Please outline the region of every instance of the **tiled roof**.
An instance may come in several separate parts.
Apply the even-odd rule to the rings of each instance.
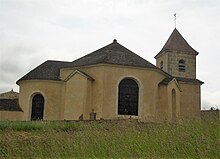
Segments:
[[[77,73],[78,73],[84,77],[90,80],[91,81],[92,81],[96,80],[89,75],[84,72],[79,70],[76,70],[73,72],[68,76],[64,79],[64,81],[68,81],[71,77]]]
[[[18,99],[0,99],[0,111],[22,111],[22,110],[19,105]]]
[[[49,61],[46,61],[35,68],[28,73],[16,82],[18,85],[19,81],[26,80],[35,80],[39,79],[46,80],[60,80],[59,77],[60,73],[60,69],[64,67],[71,66],[72,63],[71,62],[55,61],[47,60]]]
[[[160,85],[166,85],[174,78],[172,77],[166,77],[168,78],[164,78],[159,84]]]
[[[205,83],[197,79],[186,78],[180,77],[174,77],[176,78],[178,82],[182,82],[189,83],[200,84],[201,85]]]
[[[168,78],[164,78],[159,84],[160,85],[166,85],[174,78],[179,82],[190,83],[196,84],[200,84],[201,85],[205,83],[197,79],[185,78],[179,77],[166,77]]]
[[[19,95],[19,93],[13,91],[13,88],[11,91],[3,93],[0,94],[0,99],[4,99],[2,98],[7,99],[18,99]]]
[[[152,68],[157,69],[161,71],[161,70],[154,65],[126,48],[120,44],[115,40],[110,44],[85,56],[78,59],[72,62],[54,61],[47,61],[43,63],[28,73],[20,79],[17,82],[18,85],[19,81],[26,80],[33,80],[37,79],[48,80],[60,80],[59,76],[61,68],[74,67],[91,65],[98,64],[113,64],[127,66],[141,67],[148,68]]]
[[[146,60],[129,50],[117,42],[117,40],[114,40],[113,43],[110,44],[85,56],[74,61],[73,62],[74,65],[77,66],[82,66],[96,64],[103,63],[120,65],[129,66],[141,67],[150,68],[155,68],[157,67]]]
[[[192,54],[196,55],[199,53],[191,47],[179,32],[176,28],[175,28],[169,38],[165,44],[162,49],[155,57],[156,58],[160,55],[165,51],[179,51],[183,52],[187,54]]]

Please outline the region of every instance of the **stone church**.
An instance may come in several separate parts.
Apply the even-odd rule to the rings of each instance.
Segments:
[[[182,118],[192,118],[200,116],[201,96],[200,86],[204,83],[196,78],[196,57],[199,53],[191,47],[176,28],[175,28],[160,52],[155,56],[156,62],[156,66],[136,54],[125,47],[115,40],[111,43],[91,53],[72,62],[54,61],[46,61],[38,66],[18,80],[19,90],[19,98],[17,106],[20,110],[14,110],[8,118],[6,112],[11,110],[0,110],[1,114],[0,119],[3,120],[73,120],[128,119],[126,118],[138,119],[142,121],[170,121]]]

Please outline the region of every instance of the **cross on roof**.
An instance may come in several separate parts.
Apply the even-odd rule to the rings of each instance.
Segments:
[[[176,19],[176,14],[175,12],[174,17],[175,27],[176,29],[176,21],[177,17]]]

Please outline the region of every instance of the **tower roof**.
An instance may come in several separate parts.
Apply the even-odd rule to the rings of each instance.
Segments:
[[[162,49],[155,57],[156,58],[160,55],[165,51],[180,51],[185,53],[188,54],[198,55],[198,52],[191,47],[179,32],[176,28],[175,28],[170,36],[166,42]]]

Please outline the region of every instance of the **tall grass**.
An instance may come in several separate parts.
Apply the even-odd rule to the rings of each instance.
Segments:
[[[219,151],[220,147],[219,131],[220,133],[219,120],[209,119],[202,121],[184,121],[176,123],[162,123],[158,124],[148,123],[142,123],[135,120],[125,120],[103,121],[57,122],[0,122],[0,158],[220,158]]]

